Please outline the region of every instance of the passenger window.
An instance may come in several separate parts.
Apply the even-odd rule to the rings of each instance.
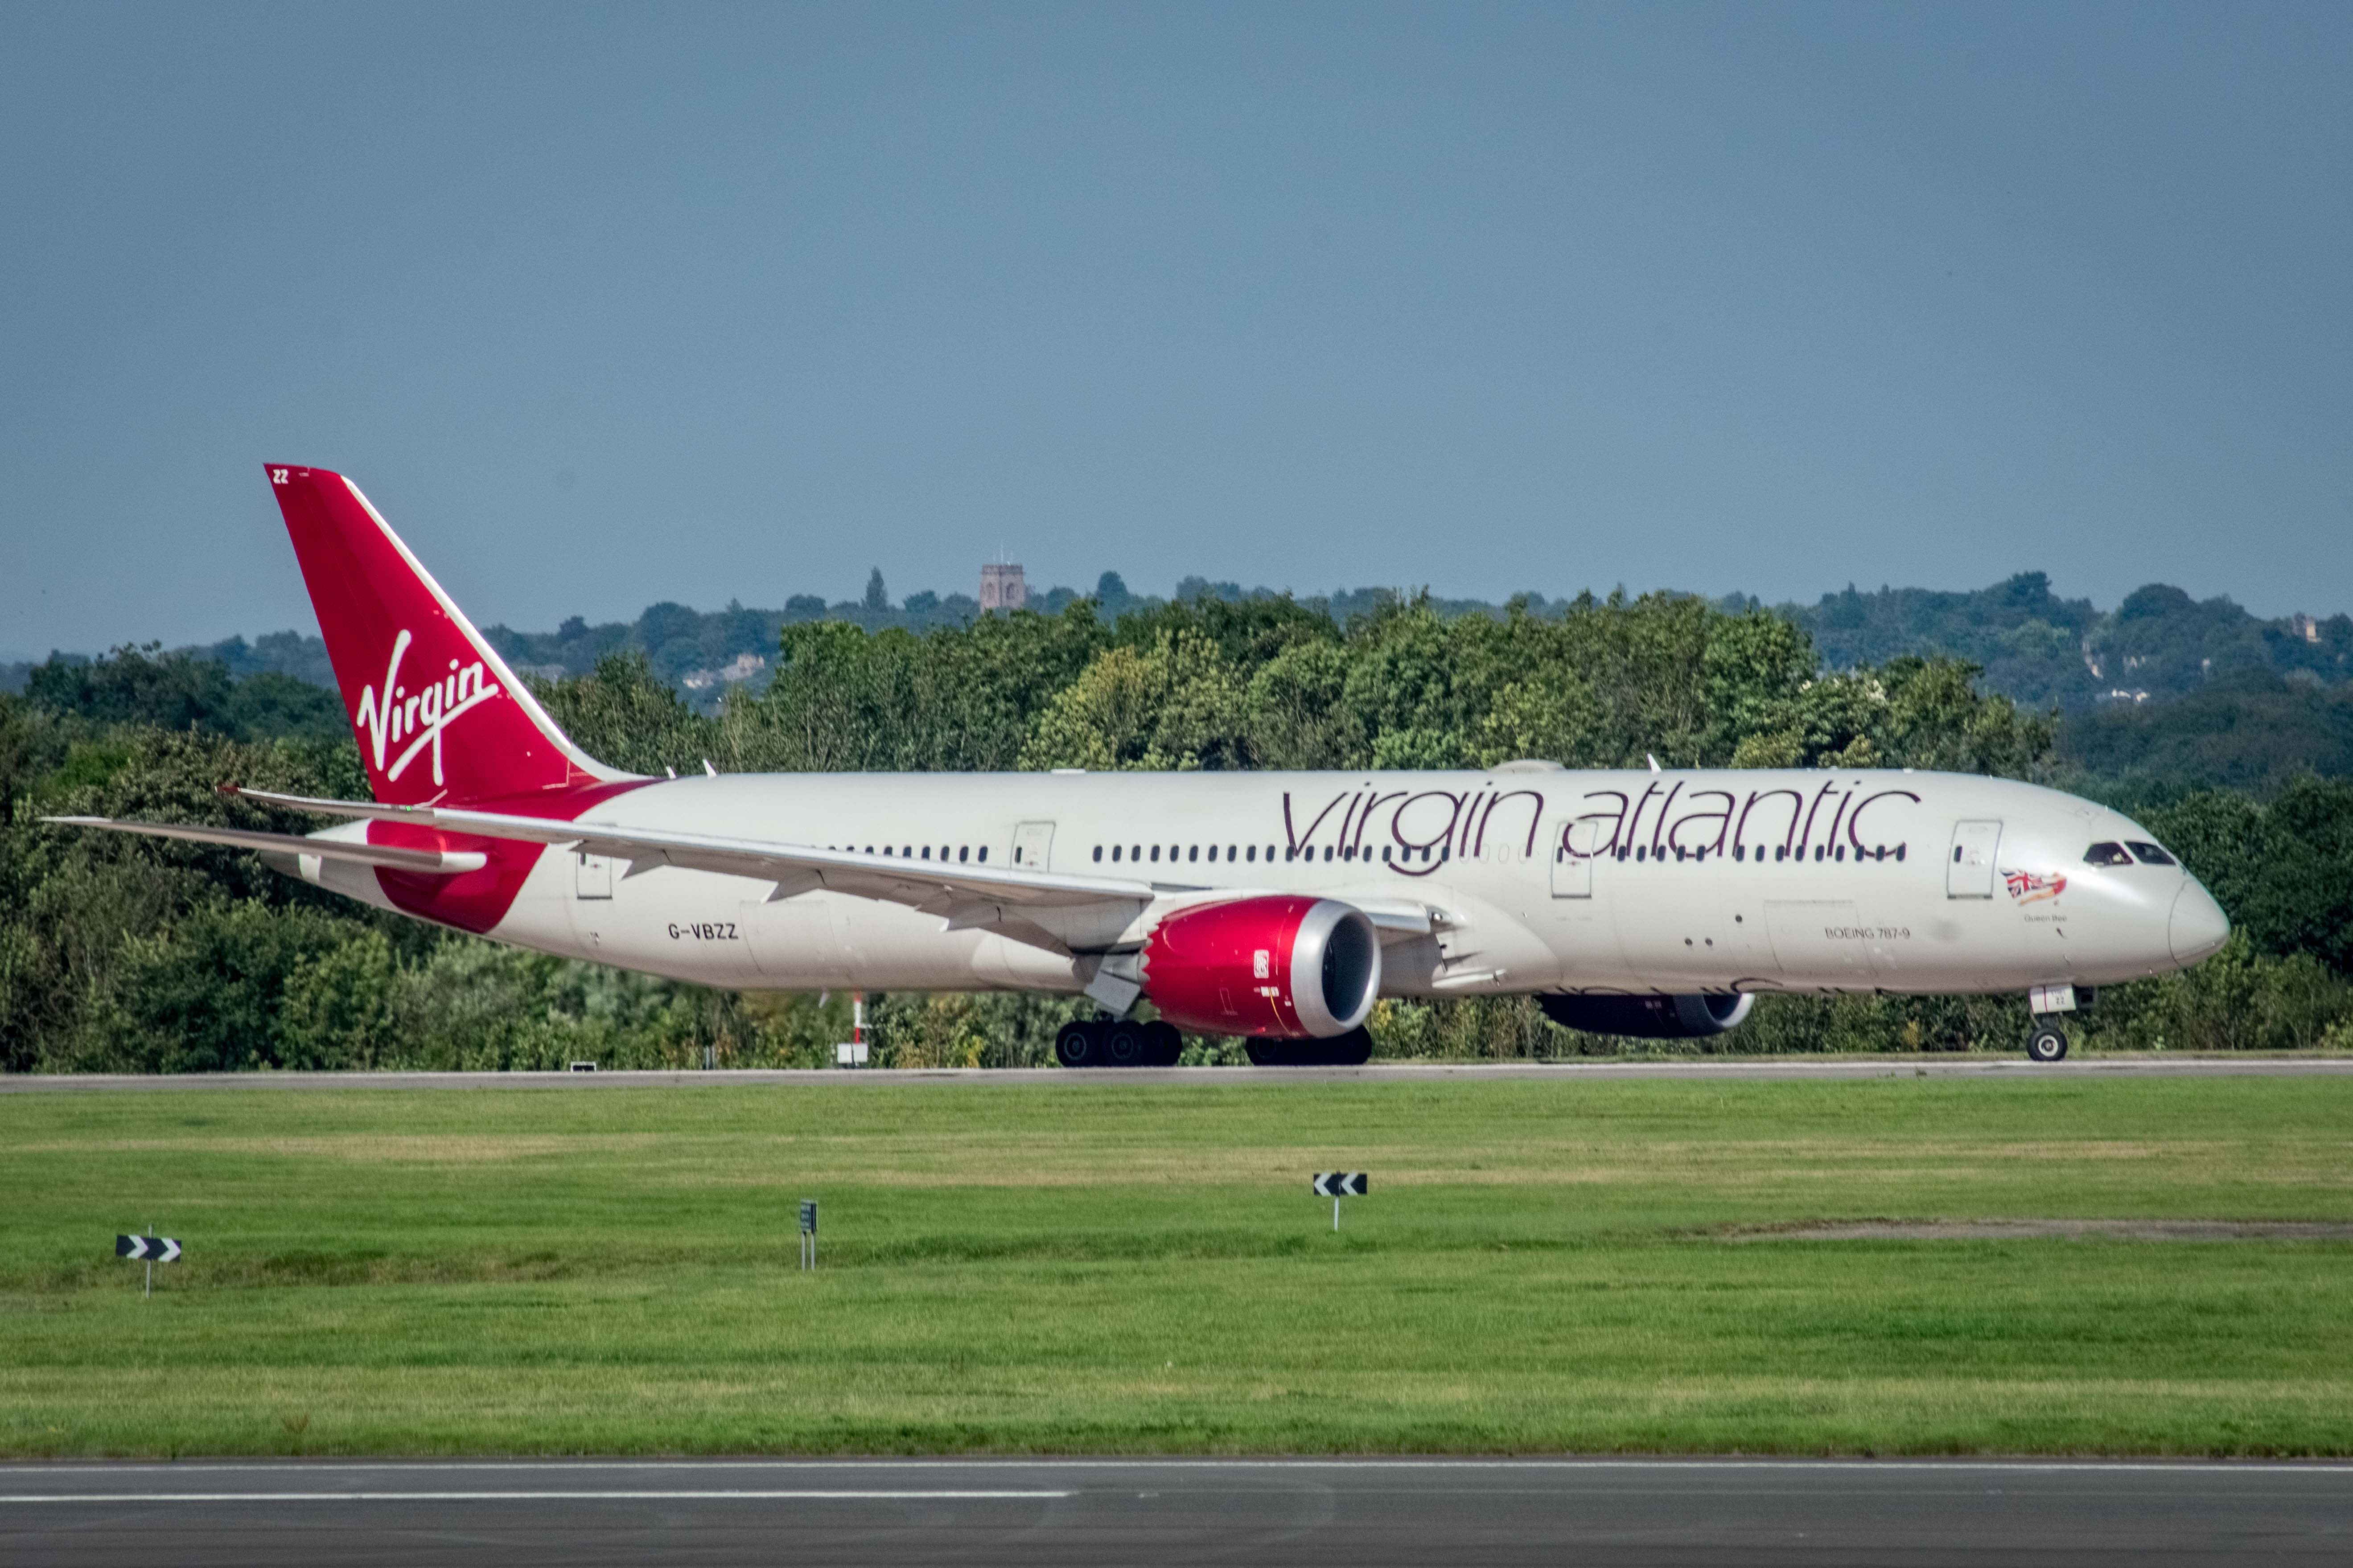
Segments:
[[[1187,856],[1187,861],[1198,862],[1199,856],[1199,846],[1190,847]]]
[[[976,858],[981,862],[986,862],[988,851],[987,846],[981,846]]]
[[[926,860],[931,859],[931,850],[928,845],[923,847],[920,858]]]
[[[1248,859],[1254,862],[1256,858],[1256,846],[1252,845],[1248,850],[1247,855]]]
[[[2086,864],[2102,867],[2126,866],[2132,864],[2132,858],[2121,844],[2111,842],[2101,842],[2091,845],[2084,857]]]
[[[1093,847],[1092,854],[1092,859],[1097,862],[1101,862],[1103,857],[1103,846],[1098,845]]]
[[[1161,847],[1156,844],[1151,847],[1150,859],[1156,863],[1160,858],[1160,850]]]
[[[2178,865],[2178,860],[2160,846],[2144,841],[2127,841],[2128,847],[2136,858],[2146,864],[2163,866]]]
[[[1226,851],[1225,859],[1229,865],[1237,858],[1238,847],[1229,844]]]
[[[958,847],[957,858],[960,863],[967,861],[969,857],[969,846]],[[1098,856],[1100,852],[1098,848]]]

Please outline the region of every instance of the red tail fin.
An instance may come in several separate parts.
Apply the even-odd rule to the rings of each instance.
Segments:
[[[323,469],[272,465],[267,468],[319,619],[374,794],[385,805],[467,801],[624,779],[576,749],[358,490],[343,476]]]

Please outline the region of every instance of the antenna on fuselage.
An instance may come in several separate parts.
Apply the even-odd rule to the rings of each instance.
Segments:
[[[1653,775],[1661,773],[1661,765],[1653,753],[1645,752],[1650,771]]]

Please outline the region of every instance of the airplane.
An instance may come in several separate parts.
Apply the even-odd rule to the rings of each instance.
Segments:
[[[255,849],[272,868],[373,906],[524,948],[723,988],[1020,990],[1087,996],[1101,1012],[1061,1029],[1055,1053],[1069,1067],[1172,1064],[1187,1030],[1240,1038],[1257,1065],[1361,1064],[1373,1050],[1365,1022],[1377,998],[1528,994],[1565,1026],[1641,1038],[1708,1037],[1738,1027],[1760,994],[2027,994],[2034,1060],[2065,1057],[2063,1020],[2105,985],[2189,967],[2223,945],[2230,923],[2210,893],[2144,828],[2101,805],[2015,780],[1904,770],[1571,769],[1536,759],[1466,771],[803,774],[634,775],[602,763],[575,746],[350,479],[324,468],[266,468],[324,636],[375,799],[319,800],[222,786],[258,804],[342,821],[309,836],[69,816],[50,822]]]

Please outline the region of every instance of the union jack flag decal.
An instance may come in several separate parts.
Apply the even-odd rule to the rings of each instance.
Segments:
[[[2065,876],[2059,874],[2043,874],[2017,870],[2004,872],[2005,885],[2012,900],[2021,903],[2053,899],[2063,892],[2067,885]]]

